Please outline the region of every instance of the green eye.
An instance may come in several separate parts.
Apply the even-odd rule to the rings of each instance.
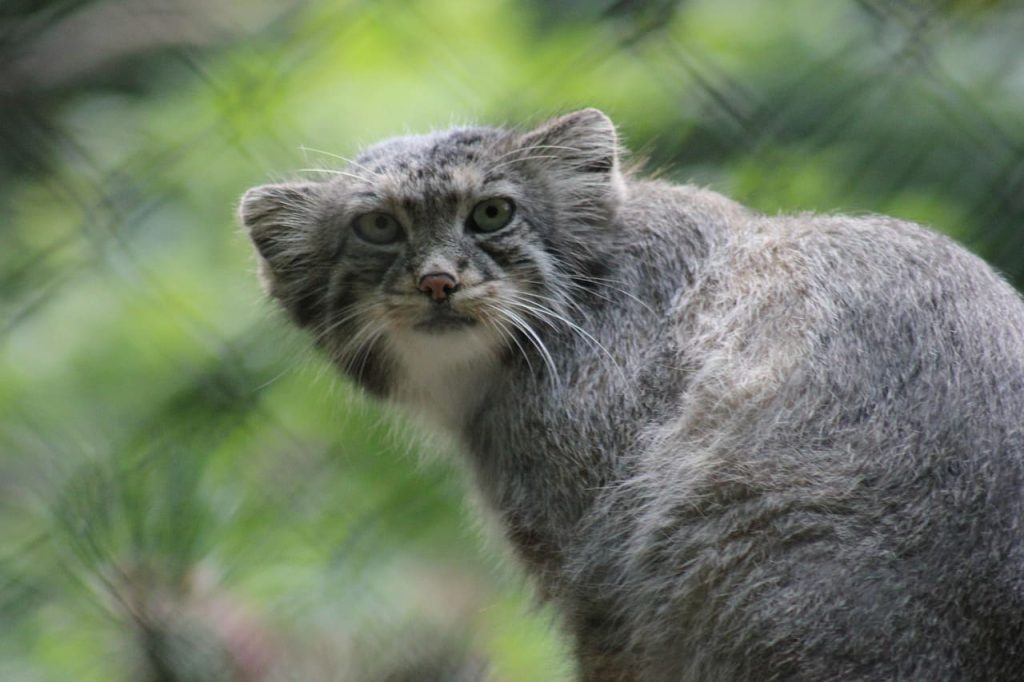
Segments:
[[[353,229],[360,238],[372,244],[384,245],[393,243],[402,238],[402,230],[397,220],[392,216],[383,212],[370,212],[357,217],[353,224]]]
[[[474,207],[467,222],[469,228],[473,231],[483,233],[494,232],[501,229],[510,223],[515,211],[515,205],[511,200],[503,198],[492,198],[480,202]]]

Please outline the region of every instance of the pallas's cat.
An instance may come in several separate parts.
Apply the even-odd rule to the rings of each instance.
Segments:
[[[528,132],[476,127],[391,139],[369,148],[327,181],[266,185],[247,192],[239,213],[255,245],[267,290],[347,376],[374,395],[416,410],[456,437],[481,495],[544,598],[555,604],[573,641],[581,680],[685,680],[1018,679],[1024,675],[1024,306],[1020,296],[987,266],[952,241],[918,226],[885,217],[763,216],[711,191],[636,178],[621,171],[616,131],[604,113],[590,109],[553,119]]]

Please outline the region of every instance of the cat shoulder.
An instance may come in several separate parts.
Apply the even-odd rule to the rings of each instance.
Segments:
[[[720,193],[692,184],[678,184],[656,179],[630,179],[626,182],[626,199],[619,213],[620,220],[631,226],[659,231],[670,231],[681,226],[703,226],[740,224],[756,216],[756,212]]]

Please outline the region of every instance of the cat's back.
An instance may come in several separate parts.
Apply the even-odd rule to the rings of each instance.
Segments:
[[[790,384],[830,383],[832,389],[876,403],[903,398],[931,398],[930,402],[963,402],[960,408],[987,406],[987,416],[1009,418],[1006,409],[1024,409],[1024,299],[985,263],[952,240],[920,226],[882,216],[857,217],[806,215],[752,218],[729,224],[699,268],[694,282],[681,293],[675,307],[677,341],[697,371],[698,384],[719,381],[724,396],[731,380],[741,381],[738,396],[769,397]],[[899,394],[880,392],[898,382]],[[926,392],[913,395],[915,383]]]
[[[840,435],[875,440],[876,449],[889,438],[916,432],[918,452],[934,439],[963,442],[964,457],[992,457],[1017,470],[1024,454],[1024,298],[982,260],[951,239],[919,225],[887,217],[802,214],[787,216],[761,216],[718,194],[690,186],[645,183],[634,189],[627,210],[634,275],[651,282],[644,291],[665,290],[669,338],[661,326],[648,343],[673,348],[673,364],[681,375],[681,395],[675,398],[677,417],[661,430],[698,446],[695,451],[730,449],[737,441],[756,448],[759,439],[787,432],[794,444],[836,442]]]
[[[747,217],[724,224],[675,301],[673,314],[677,364],[687,376],[674,418],[657,430],[637,478],[621,488],[637,509],[623,556],[625,589],[645,611],[675,612],[673,624],[636,622],[638,640],[693,654],[655,660],[690,661],[693,667],[651,668],[668,679],[687,674],[703,679],[722,668],[700,667],[711,660],[743,660],[754,668],[731,671],[737,679],[754,674],[759,664],[784,676],[824,679],[864,676],[1006,678],[1024,659],[1024,555],[1024,306],[1019,295],[983,262],[950,240],[921,227],[883,217],[814,216]]]
[[[648,182],[634,184],[623,212],[627,246],[625,274],[640,281],[632,286],[649,299],[667,299],[673,345],[679,349],[678,365],[688,374],[687,387],[714,392],[722,406],[774,396],[783,382],[825,380],[876,401],[878,389],[909,368],[941,394],[931,398],[964,398],[976,405],[995,400],[994,407],[1024,410],[1024,299],[988,265],[949,238],[921,226],[887,217],[803,214],[787,216],[762,216],[719,194],[693,186]],[[970,377],[989,382],[989,386],[962,384]],[[668,339],[651,338],[656,345]]]
[[[676,341],[691,378],[680,402],[680,419],[667,429],[713,466],[760,491],[804,489],[826,497],[834,493],[887,509],[860,509],[874,518],[890,513],[903,538],[954,521],[958,538],[973,543],[971,533],[1002,537],[1000,548],[1021,557],[1016,532],[1024,509],[1024,302],[1016,291],[980,259],[946,237],[919,226],[889,218],[807,215],[750,220],[736,226],[709,258],[699,278],[677,303]]]

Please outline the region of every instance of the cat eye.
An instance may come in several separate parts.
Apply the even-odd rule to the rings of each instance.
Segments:
[[[511,200],[504,198],[491,198],[480,202],[473,208],[467,221],[467,226],[473,231],[481,233],[490,233],[501,229],[510,223],[515,211],[515,205]]]
[[[353,223],[353,229],[360,238],[372,244],[383,245],[394,243],[402,237],[402,230],[396,218],[386,213],[377,211],[364,214],[357,217]]]

